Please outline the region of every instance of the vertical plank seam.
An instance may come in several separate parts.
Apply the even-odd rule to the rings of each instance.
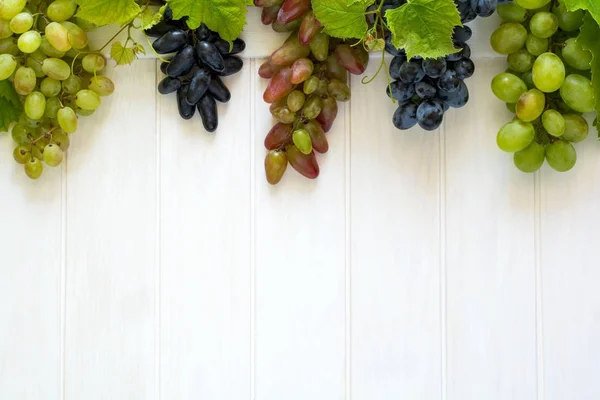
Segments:
[[[61,180],[62,184],[61,191],[61,242],[59,297],[59,370],[59,400],[66,400],[66,311],[67,307],[66,302],[67,279],[66,275],[67,261],[67,195],[68,173],[68,152],[65,157],[61,173]]]
[[[441,399],[446,400],[447,396],[447,277],[446,254],[446,146],[446,124],[444,120],[439,132],[439,219],[440,257],[440,324],[441,378]]]
[[[161,121],[161,101],[155,90],[154,94],[155,98],[155,155],[156,165],[155,188],[156,192],[155,197],[155,209],[156,227],[155,238],[156,242],[155,247],[155,292],[154,296],[155,328],[154,336],[155,366],[155,399],[161,400],[161,301],[161,219]],[[160,70],[159,65],[160,61],[158,59],[154,64],[155,88],[158,84]]]
[[[351,262],[351,229],[352,225],[351,216],[351,141],[352,137],[351,114],[351,101],[345,105],[345,111],[344,132],[345,138],[344,142],[345,160],[345,388],[345,400],[351,400],[352,396],[352,304],[351,291],[352,287]],[[350,90],[352,89],[352,81],[350,78],[349,82]]]
[[[542,238],[542,222],[541,218],[542,196],[541,190],[542,183],[541,174],[539,171],[534,174],[534,237],[535,259],[535,292],[536,296],[535,311],[535,318],[536,324],[535,328],[536,350],[536,400],[545,400],[544,352],[543,339],[543,306],[542,267],[541,262],[542,246],[541,242]]]
[[[250,118],[250,187],[250,280],[250,380],[250,400],[256,399],[256,162],[255,155],[256,130],[255,103],[254,99],[256,79],[255,73],[256,61],[253,57],[250,61],[250,70],[251,72],[249,90]]]

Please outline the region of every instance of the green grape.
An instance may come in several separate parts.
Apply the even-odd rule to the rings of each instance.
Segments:
[[[75,75],[70,75],[66,80],[62,81],[62,88],[66,93],[71,94],[75,94],[81,90],[82,86],[82,79]]]
[[[20,145],[16,147],[15,148],[13,152],[13,157],[16,162],[20,164],[24,164],[29,160],[32,158],[30,150],[30,148],[26,146]]]
[[[595,108],[596,101],[594,94],[594,90],[590,80],[582,75],[574,74],[570,74],[565,80],[560,89],[560,93],[561,97],[566,104],[575,111],[583,113],[592,112]]]
[[[86,110],[79,108],[76,109],[76,114],[85,117],[90,116],[94,114],[95,112],[95,110]]]
[[[40,90],[46,98],[54,97],[59,95],[62,89],[61,82],[55,79],[49,77],[45,77],[47,78],[43,79],[40,85]]]
[[[270,150],[267,154],[264,165],[265,165],[266,177],[268,182],[273,185],[279,183],[285,173],[288,164],[288,160],[285,152],[278,150]]]
[[[92,77],[89,82],[88,87],[91,90],[95,92],[100,96],[110,96],[114,91],[114,83],[108,77],[101,75],[97,75],[99,76]]]
[[[46,76],[43,70],[42,66],[44,61],[47,57],[39,50],[29,55],[26,59],[26,65],[34,70],[36,74],[36,77],[41,78]]]
[[[46,145],[43,152],[43,159],[46,164],[52,167],[57,167],[62,163],[64,156],[63,150],[56,144],[51,143]]]
[[[571,143],[563,140],[558,140],[546,145],[546,159],[551,168],[560,172],[565,172],[573,168],[576,163],[577,157],[575,149]]]
[[[62,106],[62,105],[59,98],[57,97],[49,97],[51,98],[47,98],[46,105],[46,109],[44,115],[44,117],[52,119],[56,119],[57,117],[58,112]]]
[[[9,54],[0,54],[0,81],[8,79],[14,72],[17,66],[17,62],[13,56]]]
[[[0,3],[0,17],[6,20],[9,20],[13,18],[22,11],[26,7],[27,0],[5,0]]]
[[[562,114],[555,110],[550,109],[544,112],[542,116],[542,123],[545,130],[551,135],[555,137],[559,137],[565,133],[566,127],[566,123],[565,119]]]
[[[96,93],[90,90],[82,90],[77,93],[76,98],[76,102],[77,106],[85,110],[91,111],[95,110],[100,106],[101,102],[100,96]]]
[[[323,102],[320,96],[311,95],[306,101],[302,109],[302,113],[306,119],[314,119],[318,117],[321,112],[323,106]]]
[[[31,139],[30,136],[31,130],[24,125],[19,123],[18,123],[13,126],[11,134],[13,141],[19,145],[23,145],[31,143]]]
[[[87,53],[89,52],[89,48],[87,46],[83,49],[78,49],[72,48],[65,53],[65,57],[73,59],[77,58],[77,62],[81,65],[81,62],[78,57],[83,53]]]
[[[63,152],[67,151],[70,146],[70,140],[67,134],[66,134],[61,130],[55,130],[52,134],[52,141],[60,147]]]
[[[97,27],[96,25],[90,22],[85,20],[78,17],[76,17],[72,19],[76,25],[77,25],[83,29],[84,31],[89,32],[96,29]]]
[[[584,10],[580,9],[573,12],[569,12],[566,8],[565,4],[561,1],[553,10],[553,14],[554,13],[558,19],[558,24],[561,30],[568,32],[576,31],[580,28],[583,23],[583,19],[585,14]]]
[[[42,39],[41,46],[40,44],[40,49],[47,57],[56,58],[62,58],[65,56],[65,52],[59,50],[52,46],[48,40],[45,36]]]
[[[311,94],[316,91],[319,85],[319,78],[315,76],[312,76],[304,82],[303,87],[303,92],[307,95]]]
[[[292,139],[294,144],[298,149],[302,153],[307,155],[311,153],[313,148],[312,145],[312,141],[310,135],[308,131],[304,129],[298,129],[293,132]]]
[[[26,162],[24,166],[24,169],[27,176],[32,179],[37,179],[42,175],[43,171],[43,165],[41,161],[37,158],[33,157],[26,161]]]
[[[587,122],[581,115],[575,114],[565,114],[563,115],[565,122],[565,131],[561,137],[564,140],[575,143],[582,141],[588,136],[589,130],[589,126]]]
[[[491,86],[493,93],[501,100],[508,103],[516,103],[519,99],[521,95],[527,91],[527,86],[520,78],[515,75],[508,73],[501,73],[493,78]]]
[[[287,100],[287,105],[290,111],[294,112],[294,113],[302,109],[306,99],[304,94],[302,91],[298,90],[294,90],[288,95]]]
[[[527,51],[534,56],[538,56],[548,51],[549,47],[549,39],[545,38],[540,38],[530,33],[529,33],[527,37],[526,44]]]
[[[550,3],[550,0],[516,0],[516,3],[522,7],[526,9],[531,10],[537,9],[543,7],[549,3]]]
[[[56,0],[49,4],[47,11],[47,15],[50,20],[57,22],[65,21],[71,18],[75,13],[77,6],[76,0]]]
[[[558,29],[558,18],[553,14],[549,12],[538,12],[531,18],[529,26],[532,34],[540,38],[548,38],[555,34]]]
[[[31,131],[32,131],[39,126],[39,121],[32,120],[27,117],[27,116],[23,111],[19,117],[19,119],[18,123],[22,125]]]
[[[75,112],[72,108],[68,107],[64,107],[58,111],[57,118],[59,125],[63,131],[69,134],[73,133],[77,130],[78,126],[78,120],[77,116]]]
[[[516,113],[519,119],[526,122],[530,122],[536,120],[542,113],[544,109],[545,105],[545,95],[540,91],[536,89],[531,89],[523,94],[519,99],[516,105]]]
[[[522,48],[525,44],[527,36],[527,30],[519,23],[508,22],[508,23],[503,24],[493,32],[490,39],[490,43],[495,52],[502,54],[508,54],[513,53]]]
[[[348,101],[351,96],[350,89],[347,84],[336,79],[332,79],[328,85],[328,91],[330,95],[338,101],[343,102]]]
[[[533,140],[525,149],[515,152],[513,158],[515,166],[521,171],[527,173],[532,173],[540,169],[544,162],[545,158],[545,146]]]
[[[534,61],[534,56],[530,54],[527,50],[522,49],[510,54],[507,59],[509,68],[517,72],[524,72],[529,71],[532,69]]]
[[[3,54],[16,56],[19,52],[18,46],[17,46],[12,37],[1,39],[0,40],[0,54]]]
[[[562,57],[566,64],[576,69],[581,70],[587,70],[591,69],[591,62],[593,57],[591,52],[584,49],[578,42],[576,38],[571,38],[566,40],[564,46],[562,50]]]
[[[27,54],[35,52],[40,46],[42,41],[41,35],[36,31],[28,31],[20,36],[17,43],[19,50]]]
[[[82,66],[85,71],[93,74],[101,71],[105,66],[106,61],[105,61],[104,57],[98,54],[87,54],[82,60]]]
[[[68,30],[68,35],[69,41],[72,46],[72,48],[80,50],[85,48],[88,44],[88,37],[85,31],[75,24],[69,21],[65,21],[60,23]]]
[[[31,149],[32,158],[34,158],[41,161],[43,159],[43,155],[41,150],[38,147],[34,146]]]
[[[4,20],[0,19],[0,39],[8,38],[12,37],[13,33],[10,27],[10,21],[8,20]]]
[[[503,4],[499,4],[497,7],[497,12],[501,19],[505,22],[524,22],[527,17],[527,10],[514,2]]]
[[[526,85],[527,87],[527,89],[534,89],[535,87],[535,85],[533,81],[533,75],[531,71],[527,71],[521,75],[521,78]]]
[[[506,107],[508,110],[509,111],[514,114],[516,113],[516,104],[514,103],[506,103]]]
[[[534,83],[537,88],[542,91],[548,93],[556,91],[562,86],[565,79],[565,73],[566,75],[565,67],[561,59],[556,55],[552,53],[544,53],[537,58],[532,69]]]
[[[274,118],[275,118],[280,122],[286,124],[288,124],[293,123],[296,118],[296,113],[292,111],[286,106],[282,106],[276,108],[272,110],[272,114]]]
[[[531,123],[522,121],[518,119],[515,119],[502,127],[498,133],[497,138],[497,144],[500,149],[506,152],[515,152],[523,149],[527,147],[535,137],[535,131],[534,127]]]
[[[42,69],[46,75],[55,79],[62,81],[68,78],[71,74],[70,66],[64,61],[60,59],[54,58],[47,58],[42,65]]]
[[[28,118],[34,120],[38,120],[42,118],[44,114],[46,105],[46,99],[44,95],[40,92],[34,91],[27,96],[24,103],[24,110]]]
[[[43,134],[42,135],[40,138],[38,138],[35,144],[36,147],[42,152],[42,156],[41,160],[43,160],[43,152],[46,146],[50,143],[50,139]]]
[[[52,22],[46,26],[45,31],[46,36],[50,44],[58,50],[63,52],[67,52],[72,48],[71,44],[69,40],[69,35],[68,30],[64,26],[57,22]]]
[[[15,16],[10,22],[10,29],[16,34],[20,34],[24,33],[28,31],[32,28],[33,24],[33,17],[30,13],[24,12]]]
[[[36,75],[34,70],[28,67],[19,67],[16,71],[13,82],[15,90],[19,95],[27,95],[32,92],[35,88],[37,81]]]

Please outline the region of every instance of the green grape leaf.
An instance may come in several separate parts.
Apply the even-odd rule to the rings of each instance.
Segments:
[[[418,55],[424,58],[436,58],[457,52],[453,44],[452,37],[455,26],[462,26],[459,12],[453,0],[413,0],[395,9],[387,10],[385,15],[387,19],[389,28],[392,34],[392,44],[398,48],[404,48],[409,59]]]
[[[187,21],[188,26],[192,29],[197,29],[203,22],[211,30],[217,32],[225,40],[230,42],[239,37],[246,23],[246,16],[247,10],[246,6],[250,3],[248,0],[169,0],[167,4],[171,7],[173,14],[173,19],[179,19],[185,17],[189,17]]]
[[[331,36],[343,39],[354,38],[359,39],[363,39],[367,33],[368,27],[365,16],[366,10],[369,6],[375,3],[375,0],[312,0],[312,6],[316,16],[320,23],[325,27],[324,31]]]
[[[568,11],[575,11],[580,9],[587,10],[599,25],[600,23],[600,2],[597,0],[563,0],[564,4]]]
[[[596,111],[597,115],[600,115],[600,25],[595,21],[590,13],[586,13],[583,24],[580,30],[580,34],[577,41],[584,49],[588,50],[592,53],[593,57],[591,65],[592,81],[596,102]],[[600,137],[600,126],[596,123],[595,125],[598,129],[598,134]]]
[[[8,80],[0,81],[0,132],[7,132],[11,124],[12,123],[17,121],[22,110],[22,106],[18,96],[12,84]]]
[[[132,63],[136,58],[136,47],[124,47],[120,42],[116,42],[112,44],[110,55],[112,59],[114,59],[117,65],[128,65]]]
[[[79,9],[77,16],[96,25],[101,26],[112,24],[125,24],[131,22],[134,18],[140,14],[141,10],[138,4],[133,0],[76,0],[79,5]]]
[[[143,10],[141,14],[140,13],[141,24],[140,28],[144,30],[150,29],[157,24],[162,21],[164,12],[166,8],[166,5],[164,5],[156,12],[151,9],[152,8],[147,7]]]

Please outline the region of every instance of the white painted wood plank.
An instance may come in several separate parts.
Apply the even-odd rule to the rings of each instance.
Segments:
[[[547,400],[575,399],[580,400],[594,400],[600,398],[600,388],[597,383],[597,372],[600,368],[600,298],[598,294],[597,283],[600,278],[600,264],[595,244],[600,222],[600,210],[597,205],[600,194],[600,156],[595,129],[591,128],[587,141],[575,145],[579,157],[576,166],[567,173],[556,172],[546,165],[542,168],[540,181],[541,201],[540,207],[541,227],[540,234],[541,310],[543,321],[543,340],[540,367],[543,367],[543,389]]]
[[[479,400],[532,399],[536,397],[535,296],[534,209],[533,175],[524,175],[514,167],[511,154],[501,152],[496,145],[496,133],[512,116],[492,94],[489,85],[493,76],[505,68],[505,61],[478,59],[476,75],[467,81],[471,94],[470,102],[465,108],[450,111],[445,120],[446,144],[446,243],[447,291],[447,400]]]
[[[17,164],[11,156],[15,145],[9,133],[0,133],[0,189],[3,212],[0,227],[0,249],[2,260],[0,264],[0,399],[35,400],[39,399],[58,400],[60,395],[62,372],[61,332],[62,320],[61,291],[63,287],[61,275],[63,254],[62,215],[63,185],[62,168],[48,170],[40,180],[32,181],[25,175],[22,165]]]
[[[156,166],[155,61],[139,61],[132,66],[109,71],[115,82],[117,90],[92,117],[81,120],[79,131],[73,137],[68,165],[67,202],[67,238],[66,399],[108,399],[151,400],[156,398],[154,369],[155,347],[154,330],[156,220]]]
[[[392,125],[392,116],[396,107],[385,94],[386,78],[384,72],[373,82],[364,86],[358,77],[352,78],[351,127],[351,273],[352,337],[351,356],[352,400],[423,399],[438,399],[441,393],[440,282],[440,136],[439,132],[425,132],[417,128],[409,131],[399,131]],[[365,75],[372,76],[378,67],[378,62],[372,62]]]
[[[290,167],[281,182],[273,188],[266,181],[264,173],[264,137],[275,123],[261,97],[268,82],[258,77],[257,71],[263,60],[255,60],[252,74],[256,82],[252,95],[255,103],[254,150],[256,155],[254,165],[256,180],[255,184],[256,258],[255,263],[256,391],[255,400],[272,400],[341,399],[344,393],[345,281],[345,176],[345,133],[349,128],[345,123],[346,110],[342,107],[334,127],[328,134],[330,149],[328,154],[318,156],[322,175],[316,180],[310,182]]]
[[[251,176],[251,68],[249,62],[241,72],[224,80],[233,94],[230,103],[218,105],[220,125],[215,135],[204,131],[200,117],[197,113],[192,120],[182,120],[178,114],[175,95],[160,96],[161,180],[161,241],[160,245],[161,275],[161,357],[161,398],[185,400],[237,400],[247,398],[250,392],[250,298],[251,230],[250,226]]]

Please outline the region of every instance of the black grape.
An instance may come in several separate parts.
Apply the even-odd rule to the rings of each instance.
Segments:
[[[443,120],[443,116],[444,112],[443,107],[440,101],[434,100],[425,100],[418,106],[416,114],[419,126],[424,129],[431,131],[437,129],[441,124]]]
[[[152,45],[154,50],[159,54],[165,54],[175,52],[180,50],[184,48],[188,41],[187,33],[181,29],[175,29],[170,31],[169,31],[156,40]]]
[[[497,4],[497,0],[470,0],[470,5],[473,10],[478,16],[482,17],[486,17],[490,16],[495,12]]]
[[[167,74],[172,77],[177,77],[188,74],[196,64],[193,47],[190,44],[182,49],[179,53],[177,53],[173,59],[167,67]]]
[[[461,81],[459,78],[457,73],[453,70],[446,70],[438,80],[438,88],[445,91],[450,92],[454,91],[458,89]]]
[[[195,112],[195,106],[190,105],[186,100],[187,95],[189,88],[187,85],[180,87],[177,91],[177,96],[178,110],[181,117],[186,120],[190,119],[194,116]]]
[[[470,27],[466,26],[458,26],[454,28],[454,33],[453,37],[457,42],[464,43],[471,39],[472,35],[472,31]]]
[[[387,91],[388,95],[394,99],[402,102],[408,100],[414,96],[415,92],[415,88],[414,84],[405,83],[405,82],[399,80],[393,82],[387,87]]]
[[[211,81],[208,91],[213,98],[218,101],[224,103],[228,102],[231,98],[231,93],[222,81],[218,76],[214,76]]]
[[[454,68],[456,72],[459,79],[463,80],[472,76],[475,70],[475,66],[472,60],[468,58],[463,58],[455,63]]]
[[[447,68],[447,64],[445,58],[440,58],[436,59],[427,59],[423,61],[422,66],[425,74],[432,78],[437,78],[441,76],[445,72]]]
[[[437,88],[433,85],[430,83],[423,81],[422,81],[415,84],[415,91],[418,96],[423,99],[429,99],[435,97],[437,93]]]
[[[225,68],[222,72],[218,73],[219,76],[227,76],[235,74],[241,71],[243,67],[243,60],[236,56],[230,56],[224,58],[224,62]]]
[[[158,88],[158,92],[161,94],[167,94],[172,93],[178,90],[182,85],[182,84],[181,80],[177,78],[167,77],[166,77],[159,83]]]
[[[218,125],[218,118],[217,105],[215,99],[209,95],[206,95],[198,102],[197,107],[201,117],[205,130],[212,133],[217,129]]]
[[[416,125],[418,121],[416,116],[418,105],[412,102],[401,104],[395,112],[393,118],[393,122],[394,126],[398,129],[404,130],[409,129]]]
[[[440,99],[446,104],[454,108],[458,108],[462,107],[468,103],[469,97],[469,93],[467,85],[462,81],[460,81],[459,88],[452,92],[448,92],[441,90],[438,91],[438,95]]]
[[[222,72],[225,68],[223,57],[217,48],[213,43],[206,41],[200,41],[196,46],[195,50],[199,61],[211,69],[216,72]]]
[[[395,56],[392,60],[390,64],[389,71],[390,77],[393,79],[400,79],[400,68],[406,61],[406,57],[405,55],[401,55],[399,56]]]
[[[421,66],[421,62],[413,59],[409,61],[402,64],[399,70],[399,77],[403,82],[408,83],[412,83],[417,82],[422,80],[425,74]]]
[[[201,68],[196,71],[193,76],[189,84],[189,89],[187,94],[186,101],[191,105],[196,105],[200,100],[207,92],[212,80],[210,72],[205,69]]]

